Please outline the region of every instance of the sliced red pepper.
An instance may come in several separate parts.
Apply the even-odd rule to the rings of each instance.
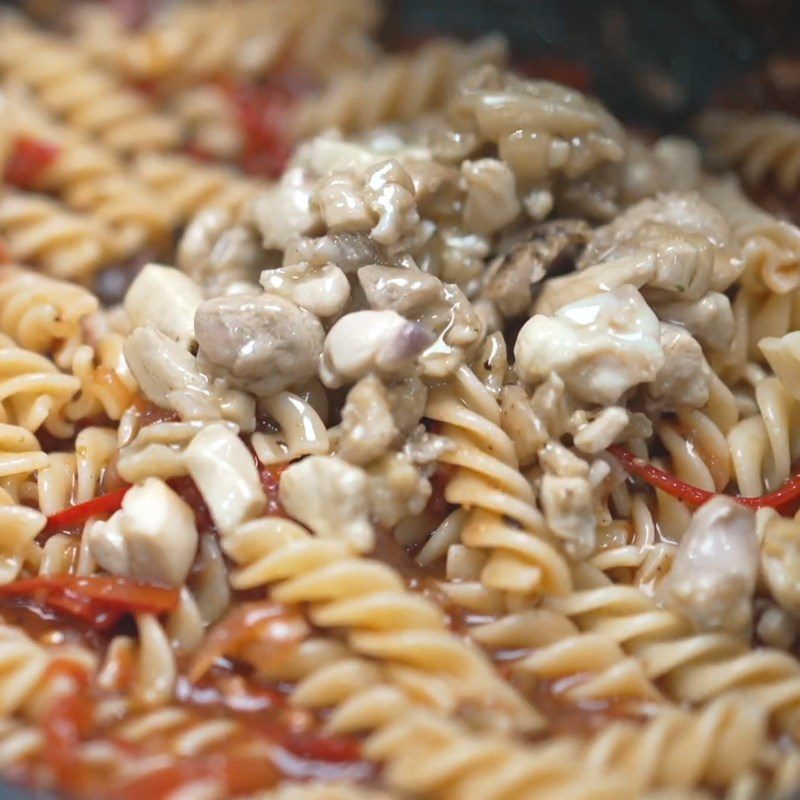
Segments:
[[[86,670],[73,662],[63,661],[56,661],[50,667],[48,671],[51,676],[65,676],[72,682],[72,691],[63,692],[56,698],[42,722],[42,730],[45,742],[43,756],[54,773],[62,787],[69,788],[81,778],[80,760],[77,756],[77,750],[82,740],[88,733],[92,723],[91,699],[89,695],[90,681]]]
[[[718,494],[687,483],[650,464],[619,445],[612,445],[609,450],[620,462],[627,472],[640,478],[649,484],[693,506],[703,505]],[[754,509],[769,507],[777,509],[783,509],[794,501],[800,499],[800,474],[792,477],[776,491],[757,497],[747,497],[739,495],[731,495],[732,499],[744,506]]]
[[[283,172],[292,149],[289,127],[291,108],[294,102],[291,92],[286,88],[278,88],[274,86],[230,85],[224,86],[237,110],[239,125],[244,137],[244,145],[241,157],[241,166],[246,173],[265,178],[276,178]]]
[[[47,524],[47,530],[63,530],[77,527],[82,525],[92,517],[108,515],[120,508],[124,497],[129,487],[124,488],[95,498],[86,502],[67,508],[48,517]]]
[[[287,750],[295,755],[308,760],[332,763],[349,763],[361,760],[362,754],[360,742],[352,738],[341,736],[321,736],[310,733],[292,733],[281,744]]]
[[[47,168],[58,156],[60,152],[60,147],[49,142],[28,137],[18,137],[15,142],[7,163],[6,163],[4,177],[7,183],[25,189],[36,188],[39,179],[43,170]]]
[[[0,597],[41,598],[42,603],[81,619],[99,630],[106,630],[114,626],[125,613],[146,613],[159,614],[174,610],[180,601],[178,589],[139,583],[122,577],[55,575],[19,580],[0,587]]]

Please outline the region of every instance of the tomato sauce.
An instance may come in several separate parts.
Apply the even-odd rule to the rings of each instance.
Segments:
[[[38,186],[43,172],[57,159],[60,153],[59,146],[46,141],[27,137],[18,137],[15,142],[5,167],[4,180],[8,183],[22,189],[33,189]]]

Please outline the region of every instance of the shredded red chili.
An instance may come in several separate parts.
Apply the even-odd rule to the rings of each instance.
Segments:
[[[15,142],[11,153],[5,167],[4,179],[8,183],[18,187],[27,189],[36,188],[41,174],[58,156],[60,152],[59,146],[49,142],[28,137],[18,137]]]
[[[48,671],[51,676],[63,676],[71,682],[72,690],[61,693],[53,703],[43,721],[43,733],[45,742],[44,757],[63,787],[71,788],[79,779],[80,769],[76,771],[79,761],[76,757],[77,748],[90,729],[92,721],[92,710],[89,690],[90,684],[89,676],[84,668],[73,662],[65,661],[56,661],[50,667]]]
[[[700,506],[718,494],[686,483],[670,475],[666,472],[639,458],[621,446],[613,445],[608,451],[618,459],[627,472],[640,478],[649,484],[693,506]],[[747,497],[739,495],[731,495],[732,499],[749,508],[755,509],[769,507],[781,510],[800,498],[800,474],[792,477],[776,491],[757,497]]]
[[[146,613],[159,614],[174,610],[179,603],[179,590],[136,582],[122,577],[55,575],[19,580],[0,587],[0,597],[33,599],[47,606],[62,611],[82,620],[98,630],[106,630],[114,626],[126,613]]]
[[[241,158],[241,166],[246,173],[265,178],[276,178],[283,172],[291,151],[291,141],[289,133],[289,120],[293,99],[290,92],[283,88],[237,84],[225,86],[237,110],[240,127],[244,136],[244,146]]]
[[[124,497],[129,487],[125,487],[118,490],[95,498],[89,501],[67,508],[48,517],[47,524],[47,530],[64,530],[78,527],[82,525],[92,517],[108,515],[120,508]]]

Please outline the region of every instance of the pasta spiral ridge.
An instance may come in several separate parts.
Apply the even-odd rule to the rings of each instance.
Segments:
[[[457,469],[445,488],[445,500],[470,510],[461,534],[462,544],[490,552],[489,559],[481,574],[481,582],[489,588],[524,595],[543,593],[562,595],[569,593],[571,586],[569,567],[547,530],[543,517],[536,507],[534,491],[519,470],[513,443],[500,426],[500,412],[496,400],[467,366],[461,366],[455,374],[455,386],[432,390],[424,413],[428,418],[442,424],[442,434],[455,443],[455,449],[441,456],[440,462]]]
[[[390,567],[377,561],[353,555],[341,542],[314,538],[297,524],[276,517],[268,517],[245,523],[222,539],[222,549],[240,568],[230,576],[235,589],[249,589],[274,583],[269,596],[277,602],[309,604],[309,618],[317,627],[347,630],[349,647],[358,655],[401,668],[411,668],[426,674],[432,679],[442,677],[441,684],[460,701],[491,702],[517,726],[536,728],[542,723],[537,713],[497,676],[484,656],[450,632],[443,614],[432,602],[406,589],[400,576]]]
[[[733,240],[738,245],[740,257],[743,263],[741,282],[746,289],[762,292],[766,290],[779,294],[784,294],[800,287],[800,229],[795,225],[766,212],[751,202],[741,190],[736,179],[729,178],[706,179],[701,186],[702,195],[719,209],[730,226]]]
[[[704,113],[698,128],[701,136],[707,141],[711,158],[718,164],[736,169],[748,185],[758,185],[769,177],[773,177],[777,186],[783,194],[791,194],[800,184],[800,122],[788,115],[780,113],[756,114],[718,110]]]
[[[81,323],[83,319],[97,310],[99,306],[97,298],[87,290],[74,284],[50,278],[34,271],[11,266],[0,267],[0,331],[13,339],[21,347],[41,354],[52,355],[57,364],[63,368],[68,366],[72,354],[83,338]]]
[[[387,121],[404,121],[441,106],[455,87],[457,81],[470,67],[483,63],[501,64],[505,59],[505,45],[496,37],[487,37],[472,44],[465,45],[449,41],[439,41],[424,45],[415,54],[392,57],[368,72],[350,72],[335,78],[320,94],[302,102],[295,112],[292,130],[296,138],[303,138],[331,127],[347,131],[363,131]]]
[[[18,261],[40,267],[54,277],[85,282],[100,268],[110,262],[116,255],[110,231],[91,216],[70,212],[58,202],[42,195],[7,191],[0,198],[0,232],[10,252]]]
[[[66,205],[78,212],[88,213],[110,232],[120,257],[127,257],[145,246],[155,246],[165,243],[170,226],[159,206],[158,198],[133,176],[120,158],[111,149],[83,137],[49,119],[46,114],[29,100],[12,95],[9,100],[13,131],[17,138],[23,137],[46,143],[57,148],[56,157],[36,172],[31,188],[59,196]]]
[[[365,747],[368,756],[383,762],[387,781],[398,788],[433,800],[480,797],[484,800],[504,800],[511,797],[554,797],[582,800],[633,800],[639,796],[622,775],[586,771],[581,768],[581,744],[575,739],[555,739],[523,749],[498,736],[471,734],[455,723],[420,711],[405,715],[370,738]]]
[[[27,27],[17,19],[6,15],[1,22],[4,45],[0,58],[0,74],[27,87],[44,107],[76,129],[97,137],[112,149],[124,153],[171,149],[180,145],[182,132],[176,121],[154,112],[144,95],[127,88],[110,73],[95,65],[79,47]],[[36,52],[35,59],[29,57],[30,52]]]
[[[223,167],[202,164],[185,156],[170,154],[145,154],[138,159],[134,168],[135,173],[151,191],[158,195],[169,216],[177,225],[186,221],[204,208],[211,206],[221,208],[237,215],[264,187],[258,182],[241,176]]]
[[[620,585],[609,586],[575,592],[568,597],[546,599],[545,606],[574,620],[581,630],[600,633],[618,643],[625,653],[635,656],[643,665],[646,674],[661,683],[672,696],[686,703],[703,704],[732,691],[739,691],[765,709],[780,728],[796,735],[800,730],[800,667],[790,655],[772,648],[751,649],[741,637],[725,633],[694,633],[686,621],[671,611],[658,608],[653,601],[636,587]]]
[[[20,348],[14,347],[12,342],[4,337],[6,341],[0,341],[0,400],[6,421],[19,425],[29,431],[36,432],[42,425],[53,435],[64,437],[71,435],[72,426],[65,417],[65,407],[80,388],[80,382],[74,376],[64,374],[48,359],[36,353]]]

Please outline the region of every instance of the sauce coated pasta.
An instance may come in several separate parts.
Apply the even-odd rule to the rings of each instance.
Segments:
[[[375,38],[382,11],[374,0],[191,0],[175,4],[76,4],[52,27],[7,9],[0,20],[0,775],[65,798],[179,800],[599,800],[780,798],[800,786],[800,435],[800,228],[751,200],[753,186],[773,179],[785,196],[798,190],[797,119],[714,111],[698,124],[709,157],[689,138],[642,139],[581,90],[515,74],[502,38],[427,41],[415,52],[387,53]]]

